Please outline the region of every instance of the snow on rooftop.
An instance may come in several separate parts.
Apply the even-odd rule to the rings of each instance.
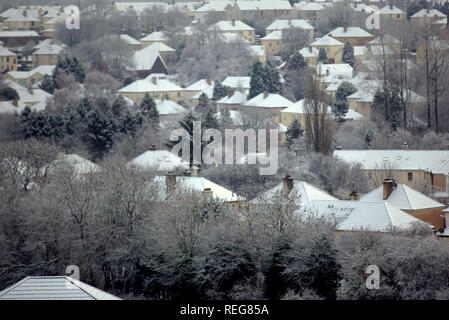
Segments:
[[[281,30],[291,28],[289,27],[300,28],[306,30],[313,30],[314,28],[313,26],[309,24],[307,20],[301,19],[278,19],[280,20],[276,20],[265,29],[268,31]]]
[[[277,31],[273,31],[265,36],[266,37],[261,38],[261,40],[282,40],[283,38],[283,34],[281,30],[275,30]]]
[[[250,87],[250,81],[251,77],[247,76],[228,76],[223,80],[222,85],[227,86],[231,88],[242,88],[249,89]]]
[[[187,169],[189,168],[189,164],[183,161],[182,158],[167,150],[149,150],[130,161],[127,165],[136,168],[140,170],[161,171],[174,171],[178,168]]]
[[[247,95],[239,91],[235,91],[230,98],[228,95],[224,97],[217,102],[220,104],[243,104],[247,102]]]
[[[341,42],[335,39],[329,35],[326,35],[321,38],[318,39],[311,43],[311,46],[318,46],[316,47],[325,46],[343,46],[345,45]]]
[[[364,37],[372,37],[373,35],[363,29],[359,27],[339,27],[328,33],[329,36],[339,38],[349,37],[353,38]]]
[[[7,48],[5,47],[0,47],[0,56],[4,57],[5,56],[17,56],[17,54],[16,54]]]
[[[398,7],[390,5],[387,5],[385,6],[379,10],[378,9],[378,14],[405,14],[405,12],[398,8]]]
[[[147,35],[139,40],[140,42],[155,41],[167,41],[168,39],[163,32],[159,31],[155,31]]]
[[[184,89],[166,79],[157,79],[154,83],[153,81],[154,77],[148,77],[144,79],[137,80],[130,84],[118,90],[119,93],[130,92],[142,92],[140,93],[157,91],[159,92],[164,91],[162,92],[169,91],[183,91]]]
[[[273,108],[288,107],[290,106],[294,103],[279,94],[268,93],[266,97],[265,98],[265,93],[260,93],[260,94],[247,101],[245,105],[247,106],[254,107]]]
[[[121,300],[119,298],[85,283],[67,276],[31,276],[25,278],[0,292],[0,300]]]
[[[131,70],[151,70],[158,57],[162,62],[166,67],[165,63],[160,55],[158,50],[155,50],[155,47],[149,46],[147,47],[142,49],[134,52],[134,67],[128,68]]]
[[[281,110],[281,113],[287,113],[306,114],[307,112],[307,111],[304,98],[303,99],[296,102],[285,109]],[[331,112],[331,109],[328,105],[328,112]]]
[[[429,17],[433,18],[435,17],[438,18],[444,18],[447,16],[444,14],[436,9],[422,9],[410,17],[413,18]]]
[[[231,21],[220,21],[208,28],[208,30],[213,31],[213,30],[222,31],[254,31],[254,28],[251,27],[245,23],[239,20],[235,20]]]
[[[197,81],[185,88],[186,91],[201,91],[211,86],[213,87],[214,86],[214,82],[210,80],[206,79],[201,79]],[[210,85],[208,81],[212,82],[210,83]]]
[[[298,51],[304,58],[315,58],[319,56],[319,51],[318,49],[314,47],[308,46],[309,47],[305,47]]]
[[[51,166],[51,170],[62,170],[67,169],[72,170],[74,174],[78,176],[87,174],[92,173],[98,172],[102,169],[98,165],[89,160],[82,157],[76,154],[68,154],[63,156],[53,161]]]
[[[160,115],[162,115],[183,114],[186,110],[180,105],[173,101],[169,100],[155,100],[156,106],[158,111]]]
[[[383,185],[380,186],[361,197],[360,202],[382,201],[390,204],[402,210],[420,210],[424,209],[445,207],[445,205],[436,201],[429,197],[415,190],[404,184],[398,184],[396,188],[395,186],[389,197],[385,200],[383,200]]]
[[[127,43],[131,45],[139,45],[142,43],[132,37],[126,34],[120,34],[120,39],[121,39]]]

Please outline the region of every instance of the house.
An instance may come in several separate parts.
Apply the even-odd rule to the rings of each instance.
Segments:
[[[41,65],[57,65],[59,58],[63,56],[65,49],[63,45],[56,43],[52,41],[45,41],[35,46],[36,51],[32,55],[33,67],[37,67]]]
[[[141,50],[148,50],[144,52],[157,52],[162,58],[165,62],[172,60],[176,55],[176,50],[161,42],[156,42],[148,46]]]
[[[2,41],[5,47],[17,47],[26,45],[27,43],[31,41],[35,43],[38,43],[39,39],[39,35],[37,32],[33,31],[0,31],[0,41]]]
[[[261,63],[265,65],[267,60],[267,54],[266,47],[263,45],[252,45],[248,47],[249,51],[249,54],[252,56],[257,58]]]
[[[258,205],[273,204],[285,197],[292,199],[296,205],[303,206],[315,200],[338,200],[337,198],[318,188],[305,181],[300,181],[294,180],[291,176],[287,175],[283,178],[283,182],[257,196],[257,197],[248,202],[249,204]]]
[[[265,37],[261,38],[261,42],[264,47],[265,47],[268,54],[277,55],[279,55],[281,51],[283,48],[283,35],[282,31],[273,31],[265,36]]]
[[[127,98],[138,104],[142,101],[143,97],[148,93],[153,99],[168,99],[177,102],[184,100],[184,89],[173,83],[164,77],[160,75],[154,74],[156,75],[151,74],[144,79],[135,81],[128,85],[118,90],[118,92]]]
[[[155,99],[156,107],[159,113],[159,117],[161,122],[168,122],[166,121],[177,122],[183,116],[186,111],[186,109],[172,100],[163,100],[157,99],[156,101]]]
[[[48,18],[45,22],[45,19],[42,25],[43,29],[41,32],[42,36],[46,38],[55,38],[57,29],[59,24],[65,23],[66,19],[67,19],[67,15],[63,14],[59,14],[54,17],[50,18]]]
[[[0,47],[0,72],[4,73],[2,72],[14,71],[18,70],[18,59],[17,54],[16,54],[10,50],[4,47]]]
[[[364,195],[360,198],[360,202],[364,202],[383,201],[408,213],[421,220],[434,226],[435,230],[439,230],[445,227],[444,213],[441,211],[446,208],[446,205],[442,204],[404,184],[398,184],[392,179],[385,179],[382,185]]]
[[[408,150],[408,145],[404,143],[404,150],[335,150],[333,155],[349,163],[360,163],[372,186],[377,186],[384,182],[385,177],[394,179],[396,183],[406,185],[425,194],[440,198],[449,197],[449,150]]]
[[[394,229],[407,229],[411,227],[415,224],[424,223],[420,220],[412,215],[388,203],[379,201],[373,202],[363,202],[347,200],[314,200],[305,205],[305,211],[310,214],[329,219],[333,223],[335,223],[337,232],[350,232],[354,231],[373,232],[390,232]]]
[[[52,161],[49,167],[48,172],[54,174],[60,172],[70,172],[74,177],[79,178],[87,175],[101,172],[102,168],[96,164],[89,160],[76,154],[65,154],[61,153],[63,154],[59,154],[56,160]]]
[[[305,32],[308,36],[308,41],[312,41],[314,38],[314,27],[307,22],[309,21],[302,19],[294,19],[288,18],[290,19],[284,19],[276,20],[266,28],[266,33],[267,35],[275,31],[282,31],[286,29],[293,28],[299,28],[305,31]]]
[[[413,23],[420,24],[431,24],[442,19],[447,19],[447,16],[443,13],[436,9],[432,9],[428,8],[429,9],[422,9],[410,17],[410,21]]]
[[[182,158],[167,150],[157,150],[156,146],[152,145],[149,150],[140,155],[129,162],[127,164],[128,167],[132,167],[140,171],[151,171],[162,172],[166,173],[172,171],[185,170],[189,170],[189,163],[182,160]]]
[[[401,45],[399,40],[388,34],[386,34],[375,38],[367,44],[368,48],[379,47],[387,47],[395,53],[399,53]],[[382,52],[381,50],[377,49],[377,51]]]
[[[319,54],[319,50],[316,48],[311,46],[307,46],[298,51],[303,57],[305,61],[306,61],[308,65],[313,65],[317,64],[317,62]]]
[[[232,191],[213,182],[203,177],[189,176],[189,171],[183,176],[178,176],[172,173],[170,173],[164,176],[156,176],[154,180],[158,189],[162,201],[166,201],[170,196],[172,194],[181,194],[184,192],[195,192],[200,193],[205,197],[219,201],[236,208],[245,201],[244,197],[240,196]]]
[[[383,23],[381,22],[394,22],[405,21],[406,19],[406,13],[397,7],[391,4],[385,6],[379,10],[377,12],[380,18],[381,24]]]
[[[357,66],[360,62],[365,60],[368,59],[369,55],[369,50],[367,46],[354,46],[354,53],[355,63]]]
[[[144,78],[151,74],[168,74],[167,66],[164,60],[159,53],[154,47],[150,46],[143,49],[134,52],[134,66],[127,69],[136,74],[139,78]]]
[[[436,37],[432,37],[426,41],[423,41],[419,46],[416,51],[417,55],[415,60],[419,63],[422,63],[426,61],[426,55],[430,60],[433,57],[445,54],[449,51],[449,40],[439,38],[435,36]]]
[[[0,300],[121,300],[121,299],[113,295],[68,276],[29,276],[16,283],[8,287],[0,292]]]
[[[247,76],[227,76],[222,82],[221,84],[230,88],[233,89],[246,93],[250,88],[250,81],[251,77]]]
[[[216,17],[221,20],[226,20],[231,17],[231,13],[233,6],[233,2],[229,1],[210,1],[208,2],[204,2],[203,5],[196,9],[193,14],[196,20],[200,21],[201,23],[205,23],[206,19],[210,14]]]
[[[214,81],[213,81],[209,78],[205,79],[201,79],[192,84],[188,86],[184,89],[184,99],[187,101],[192,99],[192,97],[193,97],[207,89],[210,89],[211,86],[213,90],[214,85]]]
[[[285,109],[294,103],[278,94],[269,93],[266,91],[254,97],[242,105],[242,110],[248,110],[246,111],[257,113],[257,116],[263,118],[267,119],[271,119],[275,124],[279,124],[281,116],[281,110]]]
[[[41,20],[37,11],[27,10],[22,11],[18,10],[14,14],[3,20],[4,25],[11,31],[34,31],[39,32],[41,24]]]
[[[343,43],[349,42],[353,46],[363,46],[374,39],[374,36],[363,29],[359,27],[349,27],[345,26],[343,27],[339,27],[328,33],[328,35],[339,41]]]
[[[342,61],[342,57],[344,45],[341,41],[339,41],[328,35],[326,35],[321,38],[316,40],[309,45],[318,50],[323,48],[327,55],[329,63],[333,63],[340,64]]]
[[[10,87],[14,89],[18,93],[19,97],[19,107],[22,103],[24,107],[27,106],[32,107],[33,110],[37,104],[46,103],[47,98],[51,97],[51,95],[45,91],[40,89],[27,88],[9,80],[4,80],[5,84]]]
[[[5,78],[18,84],[25,87],[31,87],[35,84],[42,80],[46,75],[51,76],[56,66],[52,65],[42,65],[30,71],[10,71],[5,74]]]
[[[143,48],[143,44],[139,41],[126,34],[121,34],[120,33],[119,38],[128,44],[131,50],[136,51],[140,50]]]
[[[244,0],[242,1],[236,0],[238,1],[232,1],[234,4],[231,10],[231,16],[236,19],[255,19],[267,17],[278,17],[291,15],[293,12],[292,7],[289,1],[283,0],[278,0],[274,1],[270,0],[257,0],[257,2],[249,0],[249,1]]]
[[[323,64],[319,63],[321,64],[314,65],[314,70],[315,68],[316,73],[320,79],[320,85],[323,89],[327,88],[329,84],[337,80],[342,79],[348,80],[353,78],[353,74],[354,70],[349,64]]]
[[[153,32],[140,39],[139,41],[142,45],[142,48],[144,48],[151,45],[155,43],[161,43],[165,44],[167,43],[169,39],[167,38],[163,32],[159,31],[154,31],[156,32]]]
[[[230,21],[220,21],[208,28],[207,30],[210,35],[217,33],[226,33],[237,34],[241,36],[253,44],[255,41],[255,29],[243,22],[238,20],[233,19]]]
[[[301,18],[306,19],[312,21],[316,21],[320,20],[320,12],[321,12],[326,8],[332,6],[332,4],[331,3],[327,3],[309,2],[301,1],[303,2],[295,3],[294,6],[294,10]]]
[[[222,98],[218,101],[217,102],[217,110],[220,111],[226,108],[227,109],[231,111],[238,111],[242,108],[240,107],[247,102],[247,96],[246,94],[234,89],[228,89],[228,95]]]

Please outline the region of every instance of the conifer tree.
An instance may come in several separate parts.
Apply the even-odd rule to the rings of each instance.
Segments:
[[[248,96],[248,100],[262,93],[267,89],[265,79],[265,69],[262,64],[257,58],[252,65],[250,84],[250,87]]]
[[[348,42],[346,42],[343,50],[343,54],[342,59],[343,63],[346,63],[354,67],[355,61],[354,53],[354,49],[352,45]]]
[[[325,64],[326,64],[328,63],[328,59],[326,51],[322,47],[319,49],[318,62]]]
[[[146,93],[140,105],[140,110],[142,114],[147,120],[150,124],[151,126],[156,127],[159,123],[159,112],[158,112],[156,104],[152,97],[147,93]]]

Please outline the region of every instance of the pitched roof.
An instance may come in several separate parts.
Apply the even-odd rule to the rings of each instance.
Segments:
[[[228,76],[223,80],[222,85],[227,86],[233,88],[244,88],[249,89],[250,87],[250,81],[251,77],[247,76]]]
[[[313,46],[344,46],[344,44],[328,35],[323,36],[323,37],[316,40],[309,45]]]
[[[148,51],[161,52],[176,52],[176,50],[161,42],[156,42],[146,47],[145,49],[148,49]]]
[[[319,51],[318,49],[314,47],[308,46],[309,47],[305,47],[298,51],[304,58],[309,58],[318,57],[319,55]]]
[[[30,37],[39,37],[39,35],[37,32],[33,31],[0,31],[0,38],[11,38]]]
[[[147,35],[139,40],[140,42],[153,41],[164,41],[168,40],[168,39],[163,32],[159,31],[155,31]]]
[[[132,37],[126,34],[120,34],[120,37],[121,39],[129,44],[134,45],[139,45],[142,43]]]
[[[284,113],[288,113],[305,114],[307,113],[306,108],[306,107],[304,104],[305,100],[303,99],[296,102],[287,108],[282,110],[281,112]],[[331,112],[331,109],[328,105],[328,112]]]
[[[261,38],[261,40],[281,40],[283,39],[283,35],[282,31],[278,30],[274,31],[273,31],[265,36],[266,37]]]
[[[25,278],[0,292],[0,300],[121,300],[121,299],[108,293],[73,278],[65,276],[31,276]]]
[[[29,89],[9,80],[5,80],[5,83],[9,86],[16,90],[20,98],[20,102],[27,103],[31,103],[46,102],[47,98],[51,97],[51,94],[50,94],[43,90],[39,89],[33,89],[30,91]]]
[[[400,170],[415,170],[436,171],[449,160],[449,150],[397,150],[335,150],[334,155],[349,163],[361,163],[364,169],[373,169],[386,168]]]
[[[237,0],[236,2],[241,11],[246,11],[269,10],[288,10],[292,9],[292,6],[291,6],[289,1],[279,0],[274,1],[272,0],[264,0],[250,1],[252,0],[247,1]]]
[[[208,79],[201,79],[197,81],[185,88],[186,91],[201,91],[209,87],[214,85],[214,84],[213,80],[210,85],[208,82]]]
[[[383,187],[382,185],[373,190],[361,197],[360,201],[362,202],[381,201],[386,202],[402,210],[419,210],[423,209],[445,207],[445,205],[440,203],[421,193],[415,190],[404,184],[398,184],[393,190],[387,200],[383,200]]]
[[[293,187],[289,195],[290,196],[295,197],[295,202],[299,205],[304,205],[309,202],[315,200],[339,200],[326,192],[318,188],[307,182],[303,181],[298,181],[294,180]],[[269,203],[278,199],[282,195],[283,185],[282,181],[281,183],[269,190],[264,192],[249,202],[250,203],[254,204]]]
[[[47,45],[41,46],[38,50],[33,53],[33,55],[39,55],[56,54],[60,54],[64,49],[64,47],[58,44],[49,44]]]
[[[361,37],[370,37],[374,36],[363,29],[359,27],[339,27],[328,33],[329,36],[340,38],[339,37],[343,38],[346,37],[356,38]]]
[[[152,75],[147,77],[147,78],[135,81],[117,91],[120,93],[129,92],[140,92],[145,93],[143,92],[164,91],[183,91],[184,89],[166,79],[157,79],[156,83],[153,83],[152,79]]]
[[[294,103],[279,94],[268,93],[267,97],[264,97],[264,93],[260,93],[260,94],[247,101],[248,102],[244,104],[247,106],[259,107],[270,108],[289,107]]]
[[[163,171],[173,171],[178,168],[187,169],[189,168],[189,164],[183,161],[182,158],[167,150],[149,150],[128,162],[127,166],[131,166],[136,168],[140,170]]]
[[[254,28],[251,27],[245,23],[239,20],[234,20],[234,24],[233,25],[233,21],[220,21],[207,29],[209,30],[230,31],[242,31],[240,30],[249,31],[254,31]]]
[[[364,202],[344,200],[315,200],[306,205],[307,209],[320,216],[329,217],[335,217],[339,222],[337,226],[337,230],[344,231],[349,231],[360,230],[382,232],[388,232],[390,228],[394,227],[404,229],[411,227],[412,223],[423,223],[422,221],[407,213],[385,202]]]
[[[430,17],[435,17],[444,18],[447,16],[444,14],[436,9],[421,9],[421,10],[411,16],[411,18]]]
[[[405,14],[405,12],[398,8],[399,7],[387,5],[385,6],[379,10],[378,9],[378,14]]]
[[[155,100],[156,106],[159,113],[161,115],[181,114],[185,112],[186,111],[182,106],[171,100]]]
[[[224,202],[244,200],[244,198],[238,195],[232,191],[213,182],[207,179],[202,177],[186,176],[176,176],[176,189],[181,191],[187,191],[202,192],[206,189],[211,189],[214,198],[220,201],[226,201]],[[155,176],[155,182],[159,184],[160,188],[160,194],[164,199],[167,193],[166,188],[166,176]]]
[[[309,24],[307,20],[301,19],[280,19],[276,20],[266,28],[267,31],[287,29],[291,27],[304,29],[305,30],[313,30],[314,28],[313,26]]]
[[[223,104],[243,104],[247,102],[247,95],[239,91],[235,91],[233,95],[231,97],[227,96],[224,97],[218,101],[218,103]]]
[[[51,166],[51,170],[61,170],[68,169],[72,171],[77,176],[98,172],[102,169],[99,166],[91,161],[80,156],[76,154],[66,154],[57,159],[53,161]]]
[[[4,47],[0,47],[0,56],[17,56],[17,54],[16,54],[8,49],[9,48]]]
[[[370,44],[395,44],[400,43],[400,41],[392,36],[388,34],[385,34],[385,35],[377,37],[367,43]]]
[[[155,47],[149,46],[147,47],[142,49],[134,52],[134,66],[128,69],[133,70],[150,70],[152,69],[154,64],[157,60],[159,58],[162,63],[165,67],[166,69],[166,65],[163,59],[160,55],[158,50],[155,50]]]

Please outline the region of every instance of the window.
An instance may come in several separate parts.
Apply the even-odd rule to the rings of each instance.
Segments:
[[[413,173],[412,172],[408,172],[408,181],[413,181]]]
[[[371,179],[372,179],[372,174],[370,171],[368,174],[368,178]]]

